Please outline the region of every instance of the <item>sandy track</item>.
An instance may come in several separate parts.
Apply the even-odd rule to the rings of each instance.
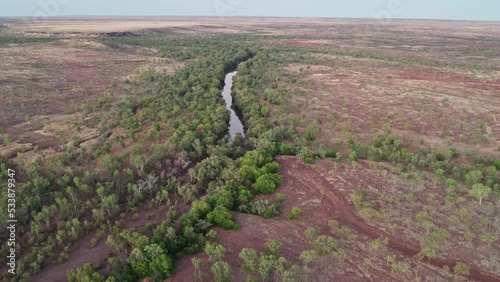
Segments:
[[[310,191],[307,192],[317,193],[323,189],[325,192],[322,202],[323,207],[330,212],[332,216],[336,218],[339,223],[346,225],[358,232],[373,238],[377,238],[382,236],[388,239],[388,247],[392,249],[400,252],[411,258],[420,252],[420,248],[401,240],[366,223],[365,220],[358,216],[354,210],[354,208],[335,187],[310,167],[293,157],[279,156],[277,160],[281,167],[283,177],[288,178],[294,178]],[[490,282],[500,281],[500,277],[491,274],[471,266],[469,278],[479,281]],[[446,265],[451,269],[460,261],[448,259],[431,258],[430,261],[426,259],[425,261],[434,266],[441,268]]]

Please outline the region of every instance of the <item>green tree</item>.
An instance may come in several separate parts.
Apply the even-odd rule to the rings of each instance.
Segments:
[[[114,215],[119,209],[118,200],[116,195],[112,194],[113,195],[104,196],[102,199],[101,208],[110,216]]]
[[[231,268],[229,264],[225,262],[221,261],[216,261],[210,268],[211,271],[214,276],[214,281],[219,282],[225,282],[229,281],[231,273]]]
[[[333,255],[337,260],[341,262],[345,261],[345,260],[347,257],[347,253],[344,249],[340,248],[338,248],[333,254]]]
[[[273,255],[277,257],[281,249],[282,245],[280,241],[275,239],[271,239],[266,241],[264,247],[265,253],[269,255]]]
[[[309,124],[305,129],[304,131],[304,135],[307,140],[311,141],[315,140],[316,134],[321,130],[313,124]]]
[[[483,173],[479,170],[473,170],[469,172],[465,175],[466,184],[473,185],[480,182],[483,178]]]
[[[87,263],[83,267],[77,268],[77,269],[73,271],[73,270],[68,271],[67,276],[67,281],[70,282],[104,282],[105,280],[101,274],[95,270],[95,269],[92,265]]]
[[[443,182],[444,180],[444,175],[445,171],[442,169],[437,169],[435,172],[435,177],[433,178],[435,186],[436,188],[437,186],[437,184]]]
[[[371,259],[374,260],[376,256],[380,254],[380,253],[384,253],[387,245],[388,243],[388,239],[384,237],[380,237],[380,238],[370,241],[370,242],[368,245],[368,249],[371,255]]]
[[[306,251],[302,251],[300,255],[300,259],[301,259],[303,263],[305,268],[307,268],[309,264],[310,263],[314,260],[315,256],[315,254],[314,250],[304,250]]]
[[[196,277],[195,275],[195,280],[197,279],[200,281],[204,280],[203,279],[203,274],[201,270],[202,270],[203,265],[203,261],[201,259],[194,257],[196,258],[192,258],[192,263],[195,269]]]
[[[283,180],[280,175],[274,174],[264,174],[257,178],[257,179],[254,185],[253,183],[253,189],[254,187],[255,191],[261,194],[270,194],[274,193],[275,189],[281,185],[283,181]]]
[[[483,243],[484,242],[490,246],[492,244],[497,241],[497,237],[494,234],[487,232],[480,235],[480,239]]]
[[[252,273],[256,270],[257,263],[259,258],[258,254],[256,250],[247,248],[243,248],[239,255],[240,258],[244,261],[242,265],[242,268],[246,271]]]
[[[464,237],[467,241],[471,242],[476,236],[476,235],[472,230],[468,230],[464,232]]]
[[[358,156],[357,152],[353,150],[352,152],[351,150],[348,156],[350,161],[352,162],[356,162],[358,158]]]
[[[404,277],[410,270],[411,266],[409,263],[402,261],[394,261],[391,266],[391,270],[392,272],[400,275],[400,277]]]
[[[417,226],[424,228],[426,230],[426,234],[430,234],[429,233],[432,229],[436,228],[436,226],[432,221],[428,220],[424,220],[417,223]]]
[[[465,277],[469,276],[470,272],[470,268],[467,264],[460,262],[454,266],[453,270],[456,275],[467,276]]]
[[[283,280],[283,276],[285,272],[290,266],[290,262],[289,262],[285,259],[287,258],[281,257],[276,261],[275,266],[275,281],[279,281]]]
[[[472,188],[469,192],[469,194],[475,197],[479,200],[479,204],[481,205],[482,204],[482,200],[486,198],[492,193],[492,189],[489,187],[482,185],[484,184],[477,183],[472,186]]]
[[[305,237],[310,240],[312,240],[320,230],[319,227],[315,226],[313,226],[308,228],[304,231],[304,233]]]
[[[102,160],[102,164],[103,168],[107,171],[112,175],[119,167],[120,166],[118,161],[112,156],[108,154],[107,154],[103,156]]]
[[[144,167],[145,167],[146,163],[145,157],[144,156],[140,150],[138,150],[138,151],[135,155],[130,158],[130,164],[134,166],[135,167],[138,174],[141,175],[142,175]]]
[[[437,253],[437,251],[439,248],[439,242],[433,238],[427,238],[429,239],[424,239],[421,244],[422,245],[422,249],[416,256],[417,259],[423,259],[426,257],[430,260],[431,258],[436,257]]]
[[[226,248],[223,245],[215,243],[207,242],[205,246],[205,251],[207,254],[212,260],[221,261],[224,256],[226,252]]]
[[[274,255],[261,255],[260,259],[259,260],[259,265],[258,270],[263,280],[267,279],[270,275],[272,271],[275,264],[276,258]]]
[[[301,274],[303,271],[300,266],[293,264],[295,265],[293,265],[283,273],[282,280],[284,282],[297,282],[302,281],[301,278]]]
[[[232,220],[232,215],[230,211],[226,208],[222,206],[218,205],[214,210],[208,213],[206,219],[215,225],[215,226],[223,228],[228,230],[237,228],[237,227],[236,223]]]
[[[285,195],[280,193],[279,192],[276,196],[276,199],[279,203],[283,203],[285,200]]]
[[[448,190],[448,192],[452,191],[456,188],[457,184],[455,180],[450,178],[446,180],[446,186]]]
[[[291,210],[291,212],[288,217],[289,220],[294,220],[298,218],[302,212],[300,208],[298,207],[293,207]]]
[[[171,259],[166,254],[162,253],[152,258],[151,259],[150,267],[152,271],[152,277],[156,280],[163,280],[171,276],[173,272],[173,263]]]
[[[333,238],[333,237],[325,235],[319,235],[313,242],[313,246],[319,255],[324,255],[329,254],[332,250],[332,249],[336,247],[338,243],[338,241]]]
[[[159,245],[155,244],[146,245],[143,249],[137,247],[133,249],[129,257],[129,260],[134,271],[136,273],[141,277],[151,277],[156,280],[163,280],[171,276],[173,271],[173,263],[171,259]]]

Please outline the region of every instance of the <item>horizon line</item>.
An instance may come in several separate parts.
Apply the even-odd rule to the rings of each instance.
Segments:
[[[366,20],[379,20],[378,18],[354,17],[334,17],[312,16],[264,16],[232,15],[228,16],[206,15],[61,15],[55,16],[46,17],[48,21],[57,19],[70,18],[103,18],[107,17],[118,18],[190,18],[213,18],[222,20],[228,18],[257,18],[280,19],[323,19]],[[389,20],[412,21],[445,21],[468,22],[489,22],[500,23],[500,20],[476,19],[461,19],[439,18],[397,18],[385,18],[380,20],[385,21]],[[22,20],[31,18],[33,16],[0,16],[0,19],[20,19]]]

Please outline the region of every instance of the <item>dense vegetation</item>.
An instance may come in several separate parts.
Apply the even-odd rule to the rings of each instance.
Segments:
[[[18,210],[21,239],[31,248],[21,247],[22,261],[17,270],[25,278],[40,271],[48,260],[66,261],[71,245],[90,230],[99,229],[99,237],[109,233],[107,242],[116,252],[117,260],[110,262],[113,267],[109,275],[120,280],[133,281],[142,277],[151,277],[160,280],[171,275],[174,263],[182,254],[196,252],[204,246],[204,235],[214,226],[230,229],[237,228],[229,211],[236,210],[254,213],[269,217],[279,213],[279,206],[265,202],[251,203],[255,195],[272,193],[282,182],[277,174],[278,166],[273,160],[276,145],[248,151],[252,144],[228,144],[227,127],[229,116],[220,94],[225,74],[253,56],[256,52],[237,44],[223,44],[211,38],[207,39],[164,40],[161,50],[167,56],[178,58],[177,48],[171,46],[185,46],[195,59],[173,76],[146,70],[139,82],[135,83],[124,101],[116,105],[102,102],[90,110],[85,106],[85,112],[104,110],[108,112],[98,124],[102,134],[99,144],[90,151],[66,143],[64,156],[47,159],[39,158],[32,164],[18,164],[23,184],[17,196],[22,205]],[[154,205],[171,204],[168,220],[153,229],[153,237],[148,237],[139,230],[121,231],[119,227],[128,214],[147,202]],[[97,282],[99,275],[91,271],[92,267],[88,266],[68,276],[69,280],[79,281],[85,277]],[[181,204],[177,197],[182,197],[184,203],[192,202],[191,211],[176,219],[176,207]],[[267,126],[260,110],[247,115],[261,122],[259,133],[265,133]],[[136,145],[126,147],[117,154],[111,151],[113,144],[123,144],[126,139],[132,140]],[[250,133],[257,143],[274,144],[275,140]],[[116,128],[121,128],[124,134],[112,134]],[[91,169],[97,162],[102,169]],[[2,245],[2,256],[8,250]],[[2,192],[2,201],[8,196]],[[151,44],[147,41],[140,44]]]

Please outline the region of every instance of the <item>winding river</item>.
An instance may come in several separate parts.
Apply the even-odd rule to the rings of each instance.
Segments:
[[[240,119],[233,108],[232,101],[233,99],[231,94],[232,91],[233,79],[237,72],[235,70],[234,72],[228,73],[225,78],[225,85],[222,91],[222,96],[226,103],[226,107],[230,112],[229,134],[232,142],[233,142],[237,134],[241,134],[242,137],[245,137],[244,127]]]

